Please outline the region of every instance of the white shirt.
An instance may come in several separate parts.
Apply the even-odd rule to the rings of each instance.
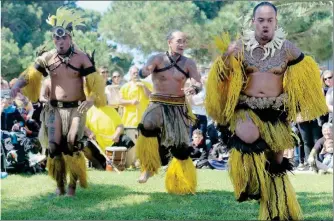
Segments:
[[[207,115],[206,112],[204,105],[205,97],[205,91],[204,86],[201,91],[198,94],[191,96],[191,106],[193,114],[199,115],[203,115],[205,116]]]
[[[107,97],[107,99],[108,105],[116,107],[118,107],[118,106],[120,102],[120,96],[119,89],[120,91],[120,86],[116,85],[109,85],[105,87],[105,93]]]

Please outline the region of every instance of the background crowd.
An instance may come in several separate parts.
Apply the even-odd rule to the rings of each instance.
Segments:
[[[214,36],[228,30],[232,37],[248,26],[252,9],[258,1],[194,1],[176,2],[124,1],[111,1],[106,13],[80,8],[75,1],[53,1],[49,2],[33,1],[2,1],[1,38],[2,51],[1,62],[1,152],[3,158],[1,168],[15,166],[15,170],[32,172],[43,171],[45,162],[45,148],[38,138],[41,123],[40,116],[44,103],[48,101],[48,78],[43,83],[43,89],[38,103],[33,103],[19,93],[15,99],[10,99],[9,90],[15,82],[18,75],[32,62],[39,51],[52,49],[50,28],[45,22],[49,15],[55,14],[56,9],[63,5],[79,10],[85,19],[85,25],[75,32],[73,40],[78,47],[88,52],[96,51],[95,57],[96,65],[106,81],[105,91],[108,101],[108,108],[92,108],[88,111],[85,131],[87,138],[96,140],[103,152],[106,147],[121,144],[129,148],[134,145],[122,135],[136,127],[149,102],[148,97],[152,90],[152,85],[149,78],[142,81],[138,80],[138,69],[150,54],[166,50],[164,35],[172,29],[183,30],[189,34],[189,50],[185,51],[186,56],[196,61],[203,83],[205,83],[210,63],[217,53],[212,45]],[[287,39],[292,41],[308,54],[312,55],[321,67],[324,95],[327,101],[329,114],[320,118],[305,122],[300,117],[290,124],[296,141],[295,147],[285,153],[286,157],[290,158],[297,170],[315,170],[324,173],[328,172],[327,165],[332,154],[332,135],[325,132],[333,126],[324,123],[332,121],[333,101],[333,73],[331,64],[332,58],[333,3],[329,1],[297,2],[280,1],[275,3],[280,13],[278,19],[280,24],[288,34]],[[224,131],[219,130],[220,126],[207,116],[203,103],[205,98],[205,88],[200,93],[187,98],[197,119],[196,124],[189,129],[189,141],[194,150],[192,156],[198,168],[226,169],[228,156]],[[105,122],[102,130],[99,122]],[[135,143],[135,135],[131,139]]]
[[[117,70],[111,71],[106,67],[100,67],[99,72],[104,78],[106,83],[105,90],[108,106],[100,108],[93,106],[87,114],[85,133],[88,138],[96,141],[101,152],[105,152],[106,148],[112,146],[125,146],[129,150],[133,149],[136,138],[127,136],[126,131],[135,130],[143,114],[149,103],[149,97],[152,90],[152,83],[149,77],[143,80],[139,79],[138,74],[139,68],[131,65],[127,74],[127,79]],[[44,171],[47,151],[45,146],[41,145],[38,136],[41,124],[40,115],[44,105],[48,101],[49,79],[44,80],[39,102],[32,103],[20,92],[15,99],[10,98],[9,91],[17,79],[15,78],[8,82],[1,78],[1,122],[2,170],[10,168],[22,172],[34,172]],[[291,122],[291,134],[295,139],[295,146],[284,153],[298,171],[311,171],[323,173],[332,173],[333,167],[333,147],[332,124],[333,102],[333,71],[329,70],[320,71],[323,86],[323,90],[329,113],[311,121],[304,121],[300,116],[295,122]],[[204,105],[206,91],[204,87],[199,94],[187,96],[187,100],[193,112],[197,119],[196,123],[189,128],[189,145],[192,149],[191,157],[197,168],[224,170],[228,168],[227,162],[229,155],[224,132],[206,113]],[[91,158],[87,156],[93,166],[102,170],[106,168],[104,159]],[[201,76],[202,83],[205,85],[209,67],[199,66],[198,70]],[[134,162],[130,166],[135,166]]]

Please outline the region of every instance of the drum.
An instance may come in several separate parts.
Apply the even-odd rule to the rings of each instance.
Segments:
[[[138,137],[138,131],[137,127],[124,127],[124,134],[125,134],[130,137],[132,141],[136,144],[136,141]],[[126,167],[134,166],[136,160],[135,147],[135,146],[128,150],[126,162]]]
[[[111,165],[107,165],[106,169],[110,171],[111,170],[112,170],[116,167],[117,170],[123,171],[125,168],[126,163],[127,149],[126,147],[121,147],[114,146],[110,147],[107,147],[106,150],[106,156]]]

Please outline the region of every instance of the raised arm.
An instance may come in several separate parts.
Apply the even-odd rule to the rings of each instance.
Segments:
[[[218,36],[215,40],[217,49],[219,49],[221,55],[217,57],[211,66],[206,84],[205,107],[208,115],[217,122],[222,125],[227,125],[234,114],[234,110],[238,101],[239,94],[240,94],[244,83],[243,62],[244,59],[243,54],[243,46],[240,40],[230,43],[230,36],[225,32],[220,39]]]
[[[160,55],[154,55],[150,57],[147,62],[142,69],[139,70],[139,77],[143,79],[144,78],[145,78],[154,72],[154,71],[157,67],[160,59]]]
[[[22,89],[23,94],[29,98],[32,102],[37,102],[37,101],[40,96],[40,92],[42,79],[48,75],[47,68],[47,60],[51,58],[54,53],[54,51],[49,51],[51,52],[46,52],[36,58],[34,64],[33,64],[26,69],[20,76],[15,84],[12,88],[11,91],[11,95],[13,98],[16,97],[17,93]]]

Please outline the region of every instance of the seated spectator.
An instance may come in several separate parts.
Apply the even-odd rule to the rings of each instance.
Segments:
[[[39,133],[40,127],[40,126],[35,120],[31,119],[30,119],[26,121],[26,127],[25,125],[24,129],[26,133],[26,136],[32,138],[37,138]]]
[[[120,117],[114,108],[109,106],[105,106],[98,108],[94,106],[89,109],[87,113],[86,120],[85,135],[91,140],[95,140],[99,146],[101,152],[105,153],[106,147],[113,146],[123,146],[131,149],[134,145],[133,141],[127,136],[123,134],[124,128]],[[88,142],[87,146],[84,150],[85,155],[92,163],[95,168],[104,170],[106,168],[104,156],[100,154],[99,150],[90,142]]]
[[[314,146],[312,150],[308,159],[309,164],[313,167],[315,171],[319,171],[320,173],[333,172],[333,138],[332,127],[332,123],[325,123],[322,128],[323,137],[318,140]]]
[[[333,140],[331,139],[327,139],[324,143],[323,147],[320,153],[323,159],[322,163],[329,167],[329,168],[333,168]]]
[[[229,151],[226,144],[225,144],[221,141],[212,146],[214,147],[213,148],[210,153],[208,159],[209,164],[212,169],[222,170],[226,170],[228,169],[228,165]]]
[[[208,149],[206,145],[205,139],[204,139],[202,131],[198,129],[197,129],[193,131],[193,133],[191,145],[192,150],[190,156],[192,159],[196,168],[199,168],[208,167]]]
[[[219,133],[217,129],[217,123],[211,120],[212,121],[209,121],[207,128],[207,133],[208,139],[209,139],[211,144],[214,145],[218,143],[219,141]]]
[[[12,100],[9,95],[4,95],[6,96],[2,97],[1,104],[1,130],[10,131],[16,131],[20,130],[21,127],[24,127],[25,123],[25,121],[18,110],[14,104],[13,106]]]

